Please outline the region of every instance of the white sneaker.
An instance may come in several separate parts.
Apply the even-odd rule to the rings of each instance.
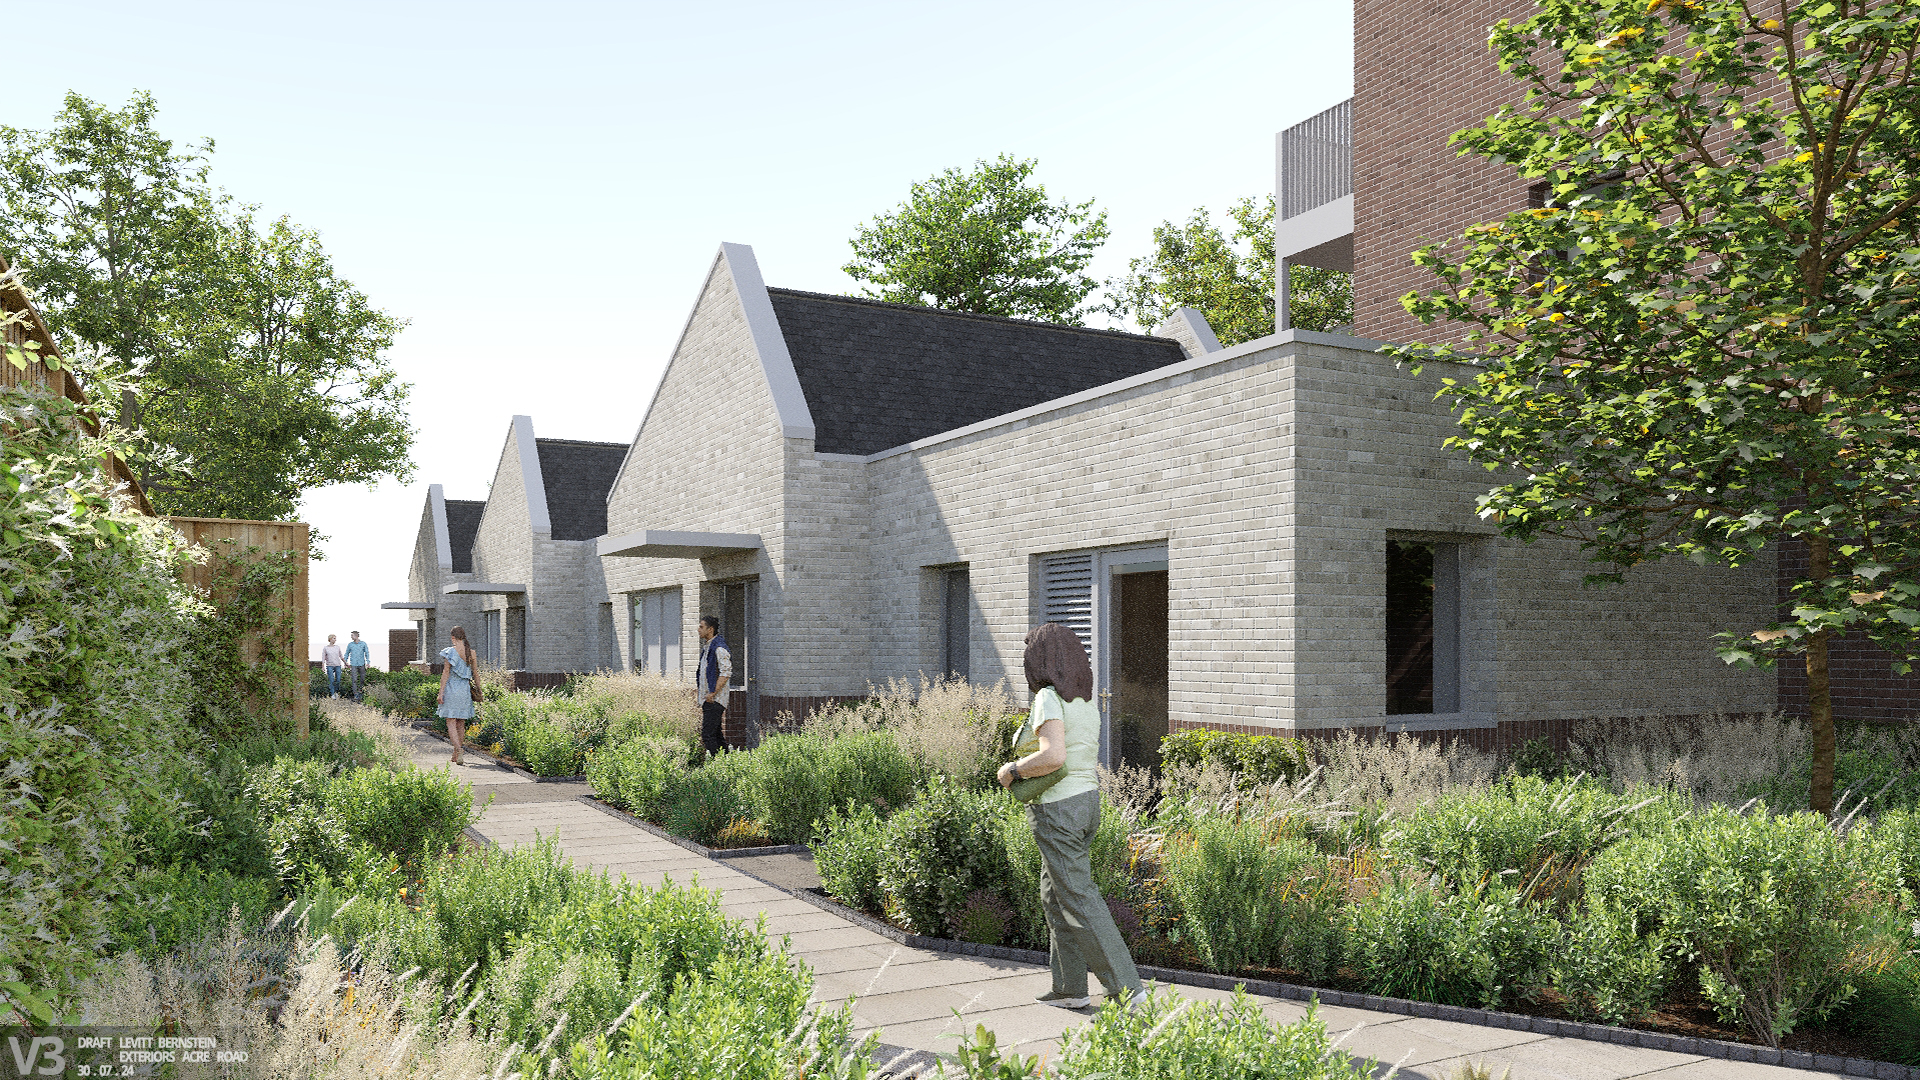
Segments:
[[[1035,1000],[1039,1003],[1067,1009],[1084,1009],[1090,1007],[1091,999],[1088,995],[1074,996],[1051,991]]]
[[[1147,990],[1143,988],[1134,992],[1134,994],[1125,1001],[1124,1007],[1130,1009],[1138,1008],[1148,1004],[1150,998]]]

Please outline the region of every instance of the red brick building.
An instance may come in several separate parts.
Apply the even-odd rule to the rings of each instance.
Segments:
[[[1461,155],[1447,143],[1452,133],[1479,125],[1501,105],[1519,98],[1520,86],[1500,71],[1486,41],[1495,22],[1527,18],[1535,8],[1529,0],[1354,0],[1354,96],[1280,132],[1276,139],[1276,252],[1283,283],[1289,266],[1306,265],[1351,272],[1354,292],[1354,336],[1383,341],[1457,342],[1462,329],[1422,325],[1403,309],[1400,297],[1433,284],[1432,276],[1412,263],[1410,253],[1428,242],[1458,237],[1466,228],[1528,206],[1530,184],[1508,166]],[[1886,720],[1920,714],[1920,678],[1893,676],[1890,657],[1856,636],[1834,644],[1831,665],[1835,709],[1841,717]],[[1781,665],[1778,700],[1783,711],[1805,712],[1805,669],[1797,661]],[[1804,552],[1780,554],[1781,596],[1804,559]],[[1279,328],[1288,328],[1283,285]]]

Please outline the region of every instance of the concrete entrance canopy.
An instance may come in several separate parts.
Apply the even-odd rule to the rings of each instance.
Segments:
[[[758,534],[719,533],[653,530],[641,530],[617,536],[603,536],[598,539],[597,553],[602,557],[659,558],[676,559],[704,559],[759,550],[764,546]]]
[[[399,602],[388,602],[381,605],[381,610],[419,610],[432,611],[438,606],[432,601],[401,601]]]
[[[527,592],[527,587],[523,584],[511,584],[467,581],[447,584],[442,587],[443,594],[451,595],[458,594],[518,594]]]

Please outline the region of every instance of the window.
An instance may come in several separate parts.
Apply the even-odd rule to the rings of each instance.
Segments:
[[[755,583],[750,581],[724,583],[718,586],[718,616],[721,621],[720,635],[725,639],[729,650],[732,670],[731,689],[746,689],[748,684],[752,634],[750,622],[752,604],[750,595]]]
[[[1453,713],[1461,711],[1459,637],[1460,581],[1458,544],[1391,540],[1387,542],[1386,589],[1386,710],[1388,715]]]
[[[970,678],[970,580],[968,568],[962,567],[942,571],[942,600],[943,614],[942,637],[942,673],[965,680]]]
[[[635,671],[678,677],[681,673],[681,589],[675,588],[632,595],[631,601],[631,635],[633,664]]]
[[[598,606],[598,616],[596,624],[599,648],[596,666],[603,670],[619,671],[622,667],[615,632],[614,605],[609,601]]]
[[[482,612],[482,628],[476,653],[488,668],[498,668],[500,655],[502,611],[494,610]]]

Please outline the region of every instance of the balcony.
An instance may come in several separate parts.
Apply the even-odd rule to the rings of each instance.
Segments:
[[[1353,267],[1354,204],[1352,174],[1352,103],[1350,98],[1279,133],[1276,139],[1276,192],[1279,212],[1276,224],[1276,254],[1284,263],[1350,272]]]

